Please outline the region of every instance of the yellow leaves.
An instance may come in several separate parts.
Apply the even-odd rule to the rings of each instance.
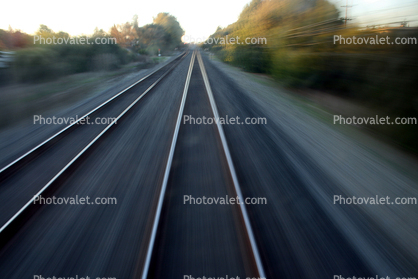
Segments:
[[[111,28],[110,33],[111,37],[114,37],[120,46],[124,47],[128,47],[132,44],[130,43],[137,38],[137,34],[135,29],[133,25],[131,23],[127,22],[125,24],[121,24],[115,25]]]

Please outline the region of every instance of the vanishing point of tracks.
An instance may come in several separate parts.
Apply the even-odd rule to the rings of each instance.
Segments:
[[[183,117],[187,114],[207,116],[217,119],[219,115],[210,84],[200,52],[194,51],[190,53],[183,53],[168,64],[156,70],[125,89],[80,118],[79,122],[88,117],[114,117],[113,121],[104,128],[99,125],[81,125],[77,122],[66,127],[11,162],[0,170],[0,190],[6,188],[1,186],[11,184],[18,186],[25,179],[36,176],[39,171],[47,166],[49,171],[43,171],[42,177],[36,178],[30,192],[26,191],[9,200],[8,211],[3,213],[0,219],[1,246],[5,246],[33,216],[42,205],[34,205],[34,200],[41,195],[48,196],[53,194],[101,142],[104,137],[114,131],[115,124],[125,121],[127,114],[135,109],[140,101],[148,94],[153,94],[153,89],[185,59],[191,56],[181,101],[176,118],[174,131],[166,162],[161,185],[146,185],[146,187],[158,187],[159,194],[154,207],[155,211],[148,222],[150,226],[144,242],[144,261],[140,270],[141,278],[167,278],[171,273],[178,274],[185,270],[187,265],[194,265],[195,269],[187,269],[196,273],[201,272],[202,267],[209,266],[204,272],[212,272],[211,267],[216,260],[216,254],[202,254],[198,247],[206,245],[213,246],[217,253],[229,245],[236,246],[231,256],[241,258],[237,261],[225,262],[222,270],[241,275],[264,278],[265,274],[248,214],[245,205],[241,203],[226,209],[217,206],[203,207],[178,205],[179,192],[197,196],[207,194],[236,196],[244,200],[223,129],[220,123],[204,126],[182,124]],[[228,222],[214,222],[217,218],[207,216],[218,214],[227,215]],[[180,226],[174,225],[179,222],[184,224],[183,230],[193,233],[188,235],[178,231]],[[57,157],[66,162],[61,165],[54,162]],[[209,276],[214,274],[195,274],[195,278],[204,275]],[[215,269],[214,273],[220,272]]]

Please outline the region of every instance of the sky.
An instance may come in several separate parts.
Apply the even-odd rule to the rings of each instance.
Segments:
[[[40,24],[45,24],[55,32],[64,31],[71,35],[92,34],[96,26],[107,32],[114,25],[132,21],[133,15],[138,14],[138,21],[140,26],[151,23],[156,15],[160,12],[168,12],[176,17],[186,32],[185,36],[196,38],[207,37],[216,31],[217,26],[226,26],[236,21],[243,8],[251,0],[235,0],[231,1],[217,0],[206,1],[182,0],[135,1],[131,0],[117,1],[88,1],[84,0],[62,1],[48,0],[14,1],[6,0],[1,4],[0,17],[0,29],[8,29],[9,25],[14,29],[19,29],[32,35],[38,29]]]
[[[115,24],[130,22],[135,14],[139,15],[138,20],[140,26],[151,23],[154,17],[160,12],[168,12],[176,17],[185,31],[184,41],[202,41],[215,31],[218,26],[224,27],[236,21],[243,8],[251,0],[217,0],[205,1],[183,0],[168,0],[150,1],[130,0],[106,2],[102,1],[90,1],[82,0],[64,1],[46,0],[14,1],[6,0],[1,4],[0,17],[0,29],[8,29],[9,25],[14,29],[19,29],[24,32],[32,34],[38,29],[40,24],[45,24],[55,32],[64,31],[71,35],[92,34],[96,27],[108,31]],[[342,5],[346,5],[346,2],[354,7],[349,9],[349,17],[354,17],[358,21],[368,23],[372,14],[376,21],[387,22],[403,19],[404,14],[409,19],[417,19],[418,0],[329,0],[343,11]],[[397,16],[393,20],[390,16]],[[375,12],[383,9],[381,13]]]
[[[409,20],[410,22],[410,26],[418,26],[418,0],[329,0],[342,10],[341,16],[345,17],[345,8],[340,6],[351,6],[348,10],[348,18],[352,18],[354,22],[362,26],[377,24],[392,26],[399,26],[398,21]]]

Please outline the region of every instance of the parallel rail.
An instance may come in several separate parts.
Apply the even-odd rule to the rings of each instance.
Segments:
[[[163,73],[162,75],[127,107],[108,125],[64,166],[59,172],[46,183],[43,187],[0,228],[0,235],[5,231],[26,211],[33,205],[34,200],[47,190],[54,183],[76,162],[105,134],[129,111],[149,92],[167,75],[178,65],[183,58],[187,56],[187,53],[183,53],[171,62],[170,63],[159,68],[120,92],[83,116],[78,121],[87,117],[100,110],[127,91],[137,85],[157,72],[171,65],[168,70]],[[5,172],[12,171],[13,168],[20,168],[19,163],[28,157],[32,156],[36,156],[35,151],[49,143],[53,140],[72,130],[75,127],[76,123],[71,124],[27,152],[9,164],[0,171],[0,175],[5,175]]]
[[[183,58],[187,53],[182,53],[171,62],[158,68],[116,94],[98,106],[88,112],[81,117],[76,121],[65,127],[56,133],[40,143],[34,147],[0,169],[0,181],[14,168],[19,167],[22,162],[27,159],[34,154],[43,147],[62,136],[76,128],[80,122],[84,121],[87,117],[91,117],[95,113],[103,109],[121,96],[128,91],[134,87],[152,76],[167,67],[172,66],[168,71],[170,71],[175,66],[179,59]]]
[[[177,120],[175,129],[166,166],[155,215],[149,242],[145,261],[141,277],[143,279],[147,279],[148,277],[153,252],[160,223],[162,208],[163,210],[163,203],[167,188],[168,181],[180,128],[187,96],[191,76],[195,59],[197,59],[203,77],[206,90],[209,98],[212,111],[215,119],[219,119],[219,114],[217,108],[210,85],[208,77],[199,51],[194,51],[190,63],[179,111],[177,116]],[[249,241],[251,250],[259,278],[266,278],[260,255],[258,249],[245,205],[241,203],[240,205],[240,209],[244,222],[246,237],[247,235]],[[244,200],[229,150],[225,135],[222,126],[217,121],[217,128],[222,144],[224,154],[227,160],[228,169],[233,181],[235,191],[240,200]]]
[[[251,246],[251,248],[260,278],[266,278],[264,270],[259,252],[254,235],[248,214],[244,203],[240,203],[240,207],[246,230]],[[223,150],[227,160],[228,166],[233,182],[236,193],[240,200],[244,202],[244,200],[235,169],[229,149],[224,132],[222,126],[218,120],[216,123],[219,135],[221,139]],[[204,81],[206,89],[210,102],[212,111],[214,115],[215,119],[219,119],[219,115],[214,97],[212,92],[207,74],[204,65],[200,52],[199,52],[197,57]]]
[[[169,69],[131,103],[122,112],[79,152],[57,173],[17,212],[0,228],[0,235],[4,234],[9,235],[10,231],[14,232],[15,225],[19,226],[25,217],[23,213],[34,211],[29,209],[33,206],[35,199],[44,193],[54,185],[59,185],[59,179],[82,158],[85,153],[92,147],[97,144],[98,140],[104,135],[119,121],[149,92],[187,55],[187,53],[177,57],[174,61],[154,71],[109,99],[83,116],[79,121],[104,108],[114,100],[146,79],[164,68],[172,65]],[[178,114],[170,149],[165,168],[163,180],[158,198],[158,201],[152,225],[150,237],[148,244],[143,268],[141,278],[144,279],[148,278],[153,253],[163,208],[163,204],[167,189],[169,177],[180,129],[194,64],[196,59],[201,71],[205,87],[209,100],[212,112],[216,120],[220,118],[214,97],[211,89],[209,80],[200,52],[196,51],[192,53]],[[265,273],[257,245],[245,205],[241,203],[239,207],[245,229],[244,234],[247,238],[250,247],[251,253],[259,278],[266,278]],[[15,160],[0,170],[0,179],[15,168],[20,168],[23,161],[32,156],[36,156],[36,151],[49,144],[55,139],[59,138],[69,132],[76,127],[77,121],[61,130]],[[235,192],[240,200],[244,200],[223,129],[220,123],[216,122],[218,134],[222,144],[222,151],[225,156],[230,176],[231,176]]]
[[[144,279],[148,278],[148,273],[151,261],[152,254],[156,238],[159,223],[163,206],[164,197],[166,192],[168,181],[170,171],[174,154],[176,143],[177,141],[181,123],[181,120],[183,113],[187,97],[188,89],[190,82],[193,66],[196,54],[196,52],[194,51],[191,58],[184,88],[181,102],[179,112],[177,118],[175,129],[170,149],[164,174],[163,182],[161,188],[157,206],[156,213],[154,219],[152,230],[148,246],[145,262],[141,278]]]

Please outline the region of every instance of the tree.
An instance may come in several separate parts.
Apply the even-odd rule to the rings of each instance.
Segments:
[[[38,30],[35,34],[44,38],[48,38],[54,36],[54,34],[53,30],[47,27],[46,25],[42,24],[41,24]]]
[[[157,49],[162,48],[166,48],[166,33],[161,25],[153,24],[148,24],[138,29],[138,51],[143,52],[156,52]]]
[[[172,49],[179,46],[181,43],[181,38],[184,34],[184,32],[176,18],[168,13],[160,13],[154,18],[153,19],[153,23],[156,24],[161,25],[166,33],[166,39],[165,37],[167,47]]]
[[[132,47],[135,43],[137,39],[137,33],[132,24],[128,22],[124,23],[126,24],[121,24],[115,25],[111,28],[110,33],[111,37],[116,38],[117,43],[122,47],[127,48],[128,48]]]
[[[138,30],[139,29],[138,22],[138,16],[136,13],[133,17],[132,21],[132,25],[135,30]]]

